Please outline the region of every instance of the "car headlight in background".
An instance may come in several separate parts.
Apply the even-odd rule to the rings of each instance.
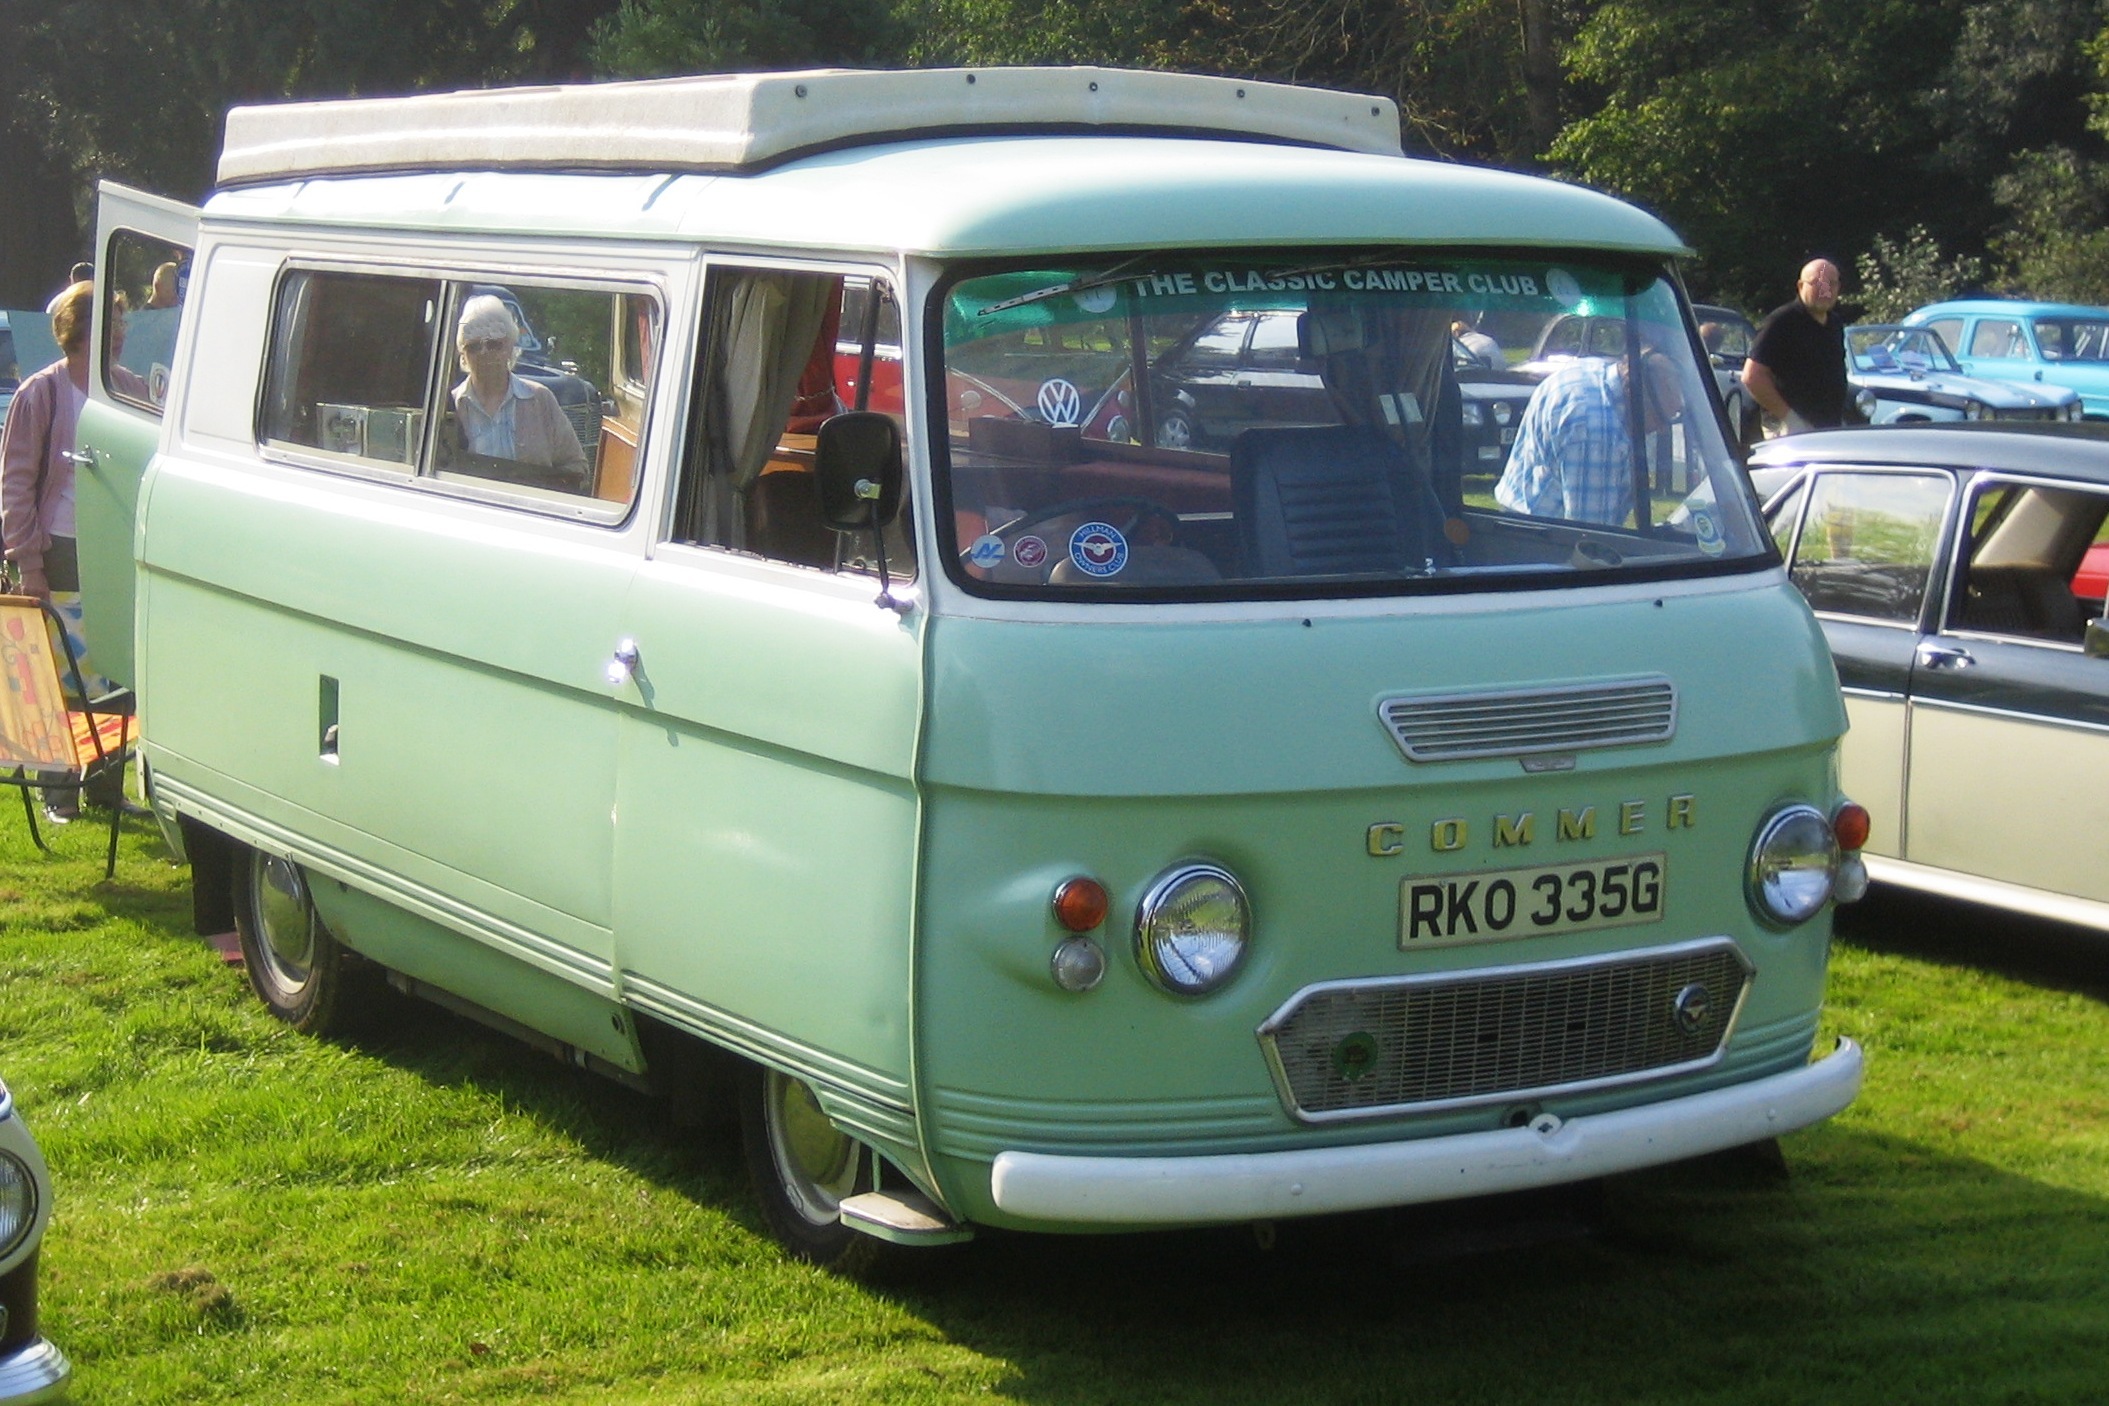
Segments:
[[[2083,416],[2083,408],[2080,402],[2076,401],[2064,407],[2061,413],[2063,418],[2068,421],[2079,421]]]
[[[1514,412],[1509,402],[1505,401],[1496,401],[1493,406],[1492,412],[1496,424],[1504,427],[1509,424]]]
[[[1751,851],[1747,879],[1748,898],[1753,911],[1770,926],[1785,928],[1798,925],[1815,916],[1831,898],[1841,863],[1841,850],[1830,820],[1812,805],[1792,804],[1770,813],[1759,827]]]
[[[12,1253],[35,1224],[38,1207],[36,1182],[28,1165],[11,1153],[0,1151],[0,1259]]]
[[[1966,419],[1975,421],[1990,418],[1990,409],[1983,403],[1975,400],[1965,401],[1964,415]]]
[[[1462,405],[1462,424],[1467,427],[1474,428],[1482,427],[1484,423],[1484,412],[1482,406],[1476,402],[1467,402]]]
[[[1135,923],[1136,958],[1147,976],[1161,988],[1175,995],[1200,996],[1220,988],[1237,972],[1250,946],[1250,907],[1242,887],[1227,869],[1209,863],[1191,862],[1172,867],[1154,881],[1138,906]]]
[[[1863,420],[1870,423],[1874,421],[1878,406],[1878,399],[1873,391],[1863,388],[1855,392],[1854,399],[1855,406]]]

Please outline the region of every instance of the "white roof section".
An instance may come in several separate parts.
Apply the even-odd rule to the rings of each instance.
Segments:
[[[207,205],[208,221],[294,223],[314,229],[502,233],[540,239],[607,237],[765,250],[792,248],[938,256],[1079,255],[1090,251],[1388,244],[1597,249],[1661,258],[1690,251],[1654,216],[1600,193],[1560,182],[1457,164],[1259,143],[1162,136],[979,136],[859,147],[812,155],[756,173],[668,175],[507,172],[355,175],[222,190]]]
[[[1116,130],[1216,135],[1401,156],[1398,107],[1387,98],[1228,78],[1093,67],[887,70],[841,70],[687,77],[639,82],[476,90],[402,97],[236,107],[228,114],[218,178],[224,186],[347,173],[500,169],[668,171],[732,171],[765,167],[806,152],[914,137],[999,132]]]

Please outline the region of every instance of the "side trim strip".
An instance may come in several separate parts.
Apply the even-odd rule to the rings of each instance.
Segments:
[[[2042,713],[2035,713],[1942,699],[1930,699],[1915,695],[1910,699],[1911,707],[1997,718],[2030,724],[2098,734],[2109,734],[2109,724],[2090,722],[2085,720],[2064,718]]]
[[[1284,1152],[1193,1157],[1073,1157],[1006,1150],[991,1168],[991,1194],[999,1209],[1020,1217],[1075,1225],[1168,1226],[1336,1213],[1546,1187],[1677,1161],[1779,1135],[1829,1118],[1853,1102],[1864,1077],[1864,1055],[1853,1041],[1842,1038],[1832,1055],[1796,1070],[1708,1092],[1565,1121],[1543,1116],[1528,1127],[1420,1140]]]
[[[175,811],[187,814],[251,846],[284,855],[317,872],[356,887],[402,909],[482,941],[499,950],[610,999],[619,999],[613,965],[461,902],[334,848],[321,846],[298,833],[226,805],[213,796],[156,769],[156,793]]]
[[[1870,877],[1877,881],[1932,894],[1992,906],[2109,933],[2109,903],[2083,899],[1913,862],[1863,853]]]

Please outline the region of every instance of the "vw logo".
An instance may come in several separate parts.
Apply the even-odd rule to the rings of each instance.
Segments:
[[[1081,394],[1072,382],[1061,378],[1054,378],[1043,383],[1037,394],[1037,407],[1043,419],[1051,425],[1068,426],[1079,424],[1082,411]]]

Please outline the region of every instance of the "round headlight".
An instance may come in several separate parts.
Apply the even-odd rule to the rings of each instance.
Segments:
[[[12,1153],[0,1151],[0,1259],[13,1252],[35,1223],[37,1211],[37,1191],[34,1178],[28,1166]]]
[[[1874,423],[1879,403],[1877,396],[1870,390],[1863,388],[1855,392],[1854,399],[1855,405],[1862,419],[1867,422]]]
[[[1191,862],[1170,869],[1155,880],[1138,907],[1135,926],[1137,959],[1145,972],[1162,989],[1177,995],[1199,996],[1220,988],[1238,971],[1249,945],[1250,913],[1246,896],[1234,876],[1221,866]]]
[[[1982,402],[1972,400],[1965,403],[1965,418],[1973,421],[1982,420],[1988,417],[1988,407]]]
[[[1504,426],[1509,424],[1514,412],[1509,402],[1505,401],[1496,401],[1493,407],[1493,414],[1497,425]]]
[[[1828,819],[1813,806],[1798,803],[1775,812],[1760,826],[1751,853],[1748,877],[1749,900],[1755,913],[1771,926],[1786,927],[1802,924],[1817,913],[1831,897],[1842,854]]]

